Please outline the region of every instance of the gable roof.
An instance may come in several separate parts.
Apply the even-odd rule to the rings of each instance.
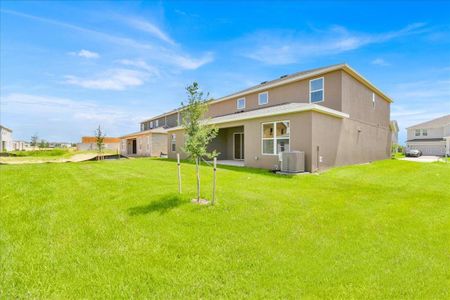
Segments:
[[[408,127],[407,129],[424,128],[433,128],[442,127],[447,125],[450,124],[450,114],[428,121],[424,122]]]
[[[264,91],[270,88],[305,79],[325,74],[333,71],[340,70],[344,71],[363,84],[367,87],[381,96],[385,100],[390,103],[394,101],[385,94],[369,81],[352,68],[346,63],[342,63],[324,67],[312,69],[295,73],[290,75],[285,76],[281,76],[280,78],[262,83],[258,85],[242,90],[220,98],[211,101],[211,103],[219,102],[246,95],[247,94],[260,91]]]

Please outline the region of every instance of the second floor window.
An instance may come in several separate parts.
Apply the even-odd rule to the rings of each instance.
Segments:
[[[416,129],[415,132],[415,136],[420,136],[420,129]]]
[[[322,77],[323,78],[319,78],[311,80],[310,81],[310,101],[311,103],[320,102],[324,101],[324,78]]]
[[[264,93],[259,93],[258,96],[258,104],[261,105],[267,104],[269,100],[268,96],[268,92],[262,92]]]
[[[241,99],[237,99],[237,109],[244,109],[246,105],[246,101],[245,98],[239,98]]]
[[[159,120],[156,120],[155,123],[155,127],[158,127],[159,125]]]
[[[422,129],[422,134],[423,136],[427,136],[427,129]]]

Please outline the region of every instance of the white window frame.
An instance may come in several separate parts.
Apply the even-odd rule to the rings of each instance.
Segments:
[[[325,78],[323,77],[318,77],[320,78],[316,78],[309,81],[309,102],[314,104],[317,103],[324,102],[325,100],[325,88],[324,90],[325,84]],[[312,92],[319,92],[317,91],[322,91],[322,99],[323,100],[319,101],[312,102],[311,99]],[[319,80],[321,79],[323,83],[322,88],[323,89],[319,89],[312,91],[311,86],[312,86],[312,82],[315,81]]]
[[[141,123],[141,131],[144,131],[145,125],[144,123]]]
[[[244,97],[240,98],[239,97],[236,101],[236,108],[239,109],[245,109],[246,107],[246,98]],[[242,99],[243,101],[243,106],[241,107],[240,108],[239,103]]]
[[[272,156],[274,155],[278,155],[280,154],[275,152],[277,152],[277,132],[276,123],[289,123],[289,136],[288,138],[284,137],[279,139],[288,139],[289,141],[287,152],[289,152],[291,143],[290,142],[290,124],[291,126],[290,120],[277,120],[279,121],[267,122],[261,123],[261,154],[266,156],[268,155]],[[273,140],[274,144],[273,150],[274,149],[273,153],[264,153],[263,141],[265,140]],[[264,138],[264,125],[266,125],[267,124],[273,124],[274,133],[272,138]]]
[[[420,136],[421,132],[421,130],[419,129],[415,129],[415,134],[416,138],[418,136]]]
[[[269,103],[269,95],[268,91],[264,91],[266,92],[262,92],[258,94],[258,105],[265,105]],[[265,94],[267,95],[267,102],[265,103],[261,103],[260,99],[260,95],[262,95]]]
[[[155,127],[157,128],[159,125],[159,120],[157,120],[159,119],[155,120]]]
[[[374,91],[372,94],[372,105],[373,109],[375,109],[376,103],[376,97]]]
[[[428,132],[427,129],[422,129],[422,136],[428,136]]]

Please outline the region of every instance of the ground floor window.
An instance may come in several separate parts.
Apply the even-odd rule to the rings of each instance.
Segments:
[[[290,150],[290,126],[289,121],[278,121],[276,122],[262,123],[262,155],[275,155]]]

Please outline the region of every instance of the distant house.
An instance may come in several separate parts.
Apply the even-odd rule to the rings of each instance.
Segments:
[[[157,157],[163,154],[167,154],[167,134],[166,130],[162,127],[156,126],[157,122],[155,125],[156,127],[152,126],[151,128],[145,128],[145,130],[143,126],[140,127],[144,130],[126,135],[120,137],[121,141],[121,146],[120,151],[122,155],[131,156],[150,156]]]
[[[12,130],[8,128],[1,125],[0,126],[0,152],[7,151],[11,151],[14,149],[13,147]]]
[[[396,120],[392,120],[390,121],[391,137],[391,141],[392,145],[398,144],[398,136],[399,128],[398,124]]]
[[[407,128],[407,149],[418,149],[425,155],[446,155],[444,154],[450,155],[450,114],[432,120],[411,126]]]
[[[89,136],[86,136],[82,137],[81,142],[77,144],[77,150],[82,151],[93,150],[97,150],[96,137]],[[104,141],[104,149],[117,151],[119,150],[120,142],[120,138],[110,137],[105,137],[103,143]]]
[[[13,149],[16,151],[22,151],[31,150],[32,148],[29,142],[17,140],[13,142]]]

